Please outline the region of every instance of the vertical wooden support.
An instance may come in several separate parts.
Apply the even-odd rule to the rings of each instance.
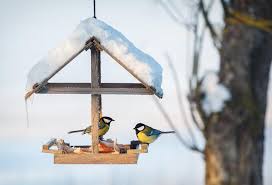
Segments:
[[[91,110],[92,130],[92,147],[93,153],[98,153],[99,151],[98,145],[99,143],[98,129],[98,125],[101,113],[102,108],[101,105],[101,95],[95,94],[93,94],[91,100]],[[99,88],[101,84],[101,69],[100,56],[100,52],[94,45],[91,49],[91,84],[92,88]]]

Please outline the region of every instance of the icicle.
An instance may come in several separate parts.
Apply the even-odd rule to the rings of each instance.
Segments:
[[[30,100],[31,104],[32,105],[33,105],[34,99],[34,95],[33,95],[27,99],[25,99],[25,104],[26,118],[26,125],[28,129],[30,126],[29,114],[28,103]]]
[[[29,117],[28,104],[28,100],[25,100],[25,104],[26,116],[26,122],[27,126],[26,124],[27,128],[29,128]]]

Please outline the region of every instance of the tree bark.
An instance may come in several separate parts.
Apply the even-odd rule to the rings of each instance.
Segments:
[[[204,131],[206,139],[205,155],[206,165],[206,185],[263,185],[262,171],[264,142],[264,128],[267,97],[267,92],[269,77],[269,73],[272,57],[272,33],[265,32],[253,27],[240,23],[234,25],[226,23],[223,38],[221,53],[221,66],[219,74],[220,82],[230,90],[232,97],[220,114],[213,114],[208,118],[208,122]],[[272,0],[232,0],[230,3],[231,8],[242,13],[245,13],[257,18],[266,19],[272,21]]]

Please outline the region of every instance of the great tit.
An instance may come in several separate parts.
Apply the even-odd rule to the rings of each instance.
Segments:
[[[142,123],[138,123],[134,128],[136,132],[137,137],[140,142],[143,143],[149,144],[154,142],[161,134],[176,133],[173,131],[168,131],[164,132],[153,128]]]
[[[111,122],[115,120],[110,117],[105,117],[107,116],[100,118],[98,128],[99,126],[98,132],[99,138],[102,138],[108,131],[110,127]],[[77,130],[68,132],[68,134],[80,132],[82,132],[82,134],[91,134],[92,130],[92,125],[86,128],[81,130]]]

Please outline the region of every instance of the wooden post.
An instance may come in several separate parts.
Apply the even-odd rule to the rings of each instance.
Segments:
[[[99,153],[99,149],[98,146],[99,142],[98,129],[98,125],[101,113],[102,108],[101,105],[101,95],[95,94],[93,94],[91,100],[91,113],[92,133],[92,147],[93,153]],[[94,88],[100,88],[101,82],[101,70],[100,55],[100,51],[93,45],[91,48],[91,87]]]

